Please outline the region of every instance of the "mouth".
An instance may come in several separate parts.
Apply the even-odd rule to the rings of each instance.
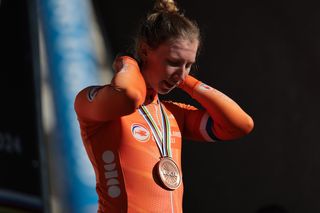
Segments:
[[[167,81],[164,81],[164,85],[168,88],[171,88],[175,85]]]
[[[163,84],[166,90],[167,89],[171,89],[177,86],[178,84],[178,82],[173,82],[165,80],[163,80]]]

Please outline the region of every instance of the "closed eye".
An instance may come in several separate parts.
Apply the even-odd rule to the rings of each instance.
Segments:
[[[170,66],[175,67],[180,67],[182,64],[183,63],[179,61],[167,60],[167,64]]]
[[[183,61],[179,61],[167,60],[167,64],[170,66],[175,67],[179,67],[184,66],[184,62]],[[192,67],[193,63],[187,63],[185,66],[186,69],[190,69]]]

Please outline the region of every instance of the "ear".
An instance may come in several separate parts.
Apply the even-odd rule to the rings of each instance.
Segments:
[[[150,49],[148,45],[144,42],[141,42],[140,46],[140,50],[139,53],[140,51],[140,56],[143,61],[146,57],[147,57],[149,49]]]

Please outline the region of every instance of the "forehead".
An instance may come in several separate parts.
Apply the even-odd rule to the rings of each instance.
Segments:
[[[161,44],[157,49],[159,54],[164,54],[168,56],[168,57],[177,58],[183,58],[187,60],[191,60],[194,61],[197,53],[198,45],[199,44],[198,40],[180,39],[173,39],[175,40],[170,40]]]

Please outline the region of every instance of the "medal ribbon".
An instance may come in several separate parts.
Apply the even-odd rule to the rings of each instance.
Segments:
[[[171,148],[171,144],[170,123],[166,113],[164,110],[160,101],[157,102],[159,102],[162,120],[162,134],[152,116],[145,106],[143,105],[138,109],[140,113],[144,118],[148,124],[151,129],[153,134],[155,137],[156,142],[162,156],[164,157],[169,156],[167,157],[172,157]]]

